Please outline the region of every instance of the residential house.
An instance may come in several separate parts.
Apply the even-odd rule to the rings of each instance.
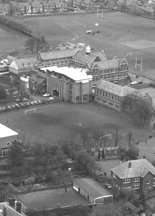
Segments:
[[[118,190],[127,190],[125,189],[132,190],[139,190],[142,192],[146,193],[155,189],[155,168],[148,160],[144,159],[139,159],[137,160],[133,160],[125,162],[111,169],[111,173],[113,185],[113,187],[117,189]]]
[[[32,8],[32,13],[39,13],[43,12],[43,6],[41,2],[37,1],[33,1],[31,2]]]
[[[91,68],[90,73],[93,77],[93,83],[95,83],[95,84],[102,78],[109,81],[113,81],[125,79],[128,77],[128,63],[126,59],[127,58],[123,58],[117,59],[119,58],[115,58],[113,59],[102,61],[94,62],[91,64]]]
[[[95,88],[95,92],[94,99],[96,102],[109,107],[118,111],[122,111],[123,107],[122,106],[122,102],[125,96],[137,92],[137,90],[128,86],[121,86],[105,80],[103,79],[101,79],[97,84]]]
[[[52,1],[42,1],[41,3],[43,8],[43,12],[48,13],[52,12],[55,8],[55,3]]]
[[[33,56],[34,57],[21,58],[13,60],[11,64],[9,66],[9,72],[20,76],[22,74],[27,74],[33,70],[37,65],[38,63],[37,58]]]
[[[83,103],[87,102],[92,99],[91,98],[92,86],[92,77],[91,75],[87,75],[86,70],[87,69],[76,68],[66,67],[62,67],[52,66],[54,67],[49,67],[41,68],[41,70],[48,74],[47,75],[47,92],[51,94],[52,96],[56,96],[60,98],[61,100],[68,101],[75,103]]]
[[[25,8],[25,13],[27,14],[31,14],[32,12],[32,4],[29,2],[23,2],[23,4]]]
[[[9,204],[8,202],[4,202],[0,203],[0,216],[5,216],[3,215],[12,216],[25,216],[25,215],[22,210],[21,202],[19,201],[14,202],[16,201],[12,198],[9,199]]]
[[[42,52],[38,54],[39,67],[52,66],[54,66],[55,65],[60,67],[65,66],[69,66],[71,64],[71,60],[74,55],[79,51],[79,48],[77,48],[70,50],[71,49],[63,50],[59,50],[47,52]]]
[[[10,11],[10,4],[6,4],[8,3],[4,4],[0,4],[0,14],[4,15],[8,15]]]
[[[2,124],[0,124],[0,157],[4,157],[7,156],[8,152],[11,142],[18,139],[18,133],[9,128]]]
[[[17,15],[24,14],[26,14],[26,9],[25,5],[21,2],[17,2],[19,3],[15,3],[17,4],[13,6],[17,7],[16,8]]]
[[[96,62],[106,61],[106,57],[104,51],[98,52],[91,52],[90,47],[88,46],[82,50],[79,50],[73,57],[71,61],[71,65],[75,67],[82,67],[91,68],[91,65]]]
[[[113,201],[113,195],[108,191],[104,188],[100,186],[97,182],[90,178],[75,178],[77,179],[73,179],[73,187],[77,192],[83,196],[92,204],[99,204],[107,202],[109,202]]]

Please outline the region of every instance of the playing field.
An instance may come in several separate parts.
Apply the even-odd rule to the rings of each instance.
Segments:
[[[91,47],[98,51],[103,49],[105,52],[108,58],[112,58],[115,56],[119,57],[126,56],[128,52],[132,54],[128,57],[129,64],[130,62],[129,68],[132,73],[133,68],[134,70],[135,56],[139,59],[143,59],[143,68],[144,72],[147,68],[147,72],[155,67],[155,63],[154,59],[155,51],[154,47],[155,45],[155,24],[154,20],[144,18],[118,12],[104,12],[103,18],[97,18],[95,13],[91,14],[84,14],[62,15],[25,19],[22,21],[32,27],[37,36],[39,34],[46,36],[44,37],[53,45],[65,42],[71,42],[73,43],[80,42],[91,45]],[[100,33],[93,35],[87,35],[86,32],[88,30],[99,30]],[[95,26],[95,22],[99,24],[99,26]]]
[[[36,106],[37,112],[38,113],[30,112],[25,116],[24,109],[6,112],[0,114],[1,123],[7,125],[19,133],[19,137],[22,139],[23,135],[26,134],[26,140],[32,143],[37,142],[44,143],[46,142],[52,145],[57,144],[61,141],[73,139],[79,134],[83,136],[89,131],[93,132],[97,141],[99,141],[99,137],[104,134],[110,133],[114,135],[116,132],[116,128],[118,125],[120,137],[120,145],[126,146],[127,144],[126,134],[132,129],[134,136],[135,140],[143,140],[150,135],[150,131],[146,129],[141,128],[141,129],[134,126],[130,118],[124,114],[110,109],[102,106],[95,103],[80,104],[62,103],[53,104]]]

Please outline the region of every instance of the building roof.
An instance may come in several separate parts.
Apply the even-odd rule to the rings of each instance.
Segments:
[[[95,199],[102,197],[105,197],[114,196],[110,193],[104,188],[100,186],[97,182],[90,178],[76,178],[78,179],[74,179],[74,183],[76,184],[88,194]]]
[[[138,90],[135,89],[128,86],[121,86],[117,84],[115,84],[111,82],[107,81],[103,79],[100,79],[96,86],[96,88],[100,89],[113,94],[117,95],[121,97],[123,97],[129,94],[132,94],[138,91]]]
[[[18,135],[18,133],[9,128],[4,125],[0,123],[0,138],[6,138],[4,137],[14,136]]]
[[[65,58],[72,57],[80,50],[77,48],[73,49],[61,50],[59,50],[47,52],[41,52],[40,55],[41,59],[44,60],[51,60]]]
[[[33,66],[38,63],[37,58],[35,57],[29,57],[27,58],[21,58],[13,60],[9,67],[11,68],[15,68],[15,69],[19,70],[24,68]]]
[[[92,75],[87,75],[87,69],[78,68],[64,67],[60,67],[55,66],[51,67],[39,68],[44,71],[45,71],[49,70],[48,71],[52,72],[52,71],[66,76],[71,79],[75,81],[76,82],[87,81],[85,80],[90,81],[92,80]]]
[[[73,59],[76,61],[83,63],[88,64],[89,67],[93,62],[101,61],[105,60],[105,56],[104,53],[100,52],[94,52],[94,53],[92,52],[88,54],[86,54],[85,50],[81,51],[80,49],[74,56]]]
[[[5,206],[6,211],[6,215],[9,216],[21,216],[25,214],[17,212],[14,208],[10,207],[7,203],[0,203],[0,216],[4,214],[1,213],[3,210]]]
[[[115,58],[113,59],[108,60],[97,62],[95,62],[91,65],[93,66],[97,65],[99,68],[103,70],[111,68],[118,68],[119,66],[120,65],[121,65],[123,60],[127,62],[125,58],[117,59],[119,58]]]
[[[153,175],[155,175],[155,167],[149,162],[145,159],[137,159],[139,160],[134,160],[128,161],[119,165],[114,168],[111,169],[111,171],[117,175],[120,179],[126,179],[128,178],[143,177],[141,178],[145,177],[146,174],[150,172]],[[131,168],[129,168],[129,167],[129,162],[131,166]]]

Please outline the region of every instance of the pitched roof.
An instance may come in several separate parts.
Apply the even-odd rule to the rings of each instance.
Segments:
[[[96,88],[100,89],[113,94],[117,95],[121,97],[123,97],[129,94],[132,94],[138,91],[138,90],[135,89],[128,86],[121,86],[117,84],[115,84],[111,82],[107,81],[103,79],[99,80],[98,84],[97,82]]]
[[[78,178],[73,180],[75,184],[76,184],[88,194],[95,199],[101,197],[107,197],[114,196],[111,193],[99,185],[97,182],[90,178]]]
[[[139,160],[134,160],[128,161],[124,163],[120,164],[122,165],[116,166],[117,167],[111,169],[111,171],[117,175],[120,179],[132,178],[139,177],[145,177],[145,175],[149,172],[155,175],[155,167],[149,162],[145,159],[137,159]],[[131,163],[131,168],[127,167],[129,166],[129,163]]]
[[[0,123],[0,138],[3,138],[11,136],[17,136],[18,134],[18,133],[9,128],[4,125]]]
[[[0,210],[3,210],[5,206],[6,211],[6,215],[9,216],[22,216],[25,214],[17,212],[16,210],[8,205],[6,204],[8,203],[0,203]]]
[[[100,53],[100,54],[97,52],[92,53],[88,54],[87,55],[85,51],[81,51],[79,50],[75,55],[73,58],[75,60],[89,65],[89,66],[94,62],[97,57],[100,59],[101,62],[104,58],[104,55]]]
[[[97,65],[100,69],[105,70],[103,69],[115,68],[119,67],[119,66],[122,62],[122,61],[127,59],[122,58],[120,59],[116,58],[114,59],[113,59],[97,62],[95,62],[91,65],[93,66]]]
[[[22,58],[13,60],[11,64],[10,63],[10,68],[13,67],[14,63],[19,71],[20,68],[21,69],[25,68],[26,67],[30,67],[37,63],[38,62],[36,57],[30,57],[28,58]]]
[[[70,49],[64,50],[59,50],[47,52],[41,52],[40,55],[41,59],[44,60],[60,59],[63,58],[72,57],[80,50],[76,48],[77,49],[68,50]]]

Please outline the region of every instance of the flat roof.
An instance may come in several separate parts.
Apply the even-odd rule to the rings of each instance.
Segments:
[[[39,68],[42,70],[46,72],[47,70],[51,72],[53,71],[60,74],[67,76],[69,78],[70,78],[76,82],[81,82],[79,81],[86,80],[91,81],[92,79],[92,75],[87,75],[87,69],[80,68],[66,67],[62,67],[52,66],[54,67],[49,67]]]
[[[18,133],[9,128],[4,125],[0,123],[0,138],[6,138],[4,137],[14,136],[18,135]]]
[[[68,188],[66,193],[64,188],[60,188],[58,189],[54,189],[39,191],[23,194],[18,195],[18,199],[28,208],[38,210],[46,209],[50,209],[59,207],[63,207],[79,205],[89,205],[90,203],[83,197],[79,194],[72,188]]]
[[[76,184],[92,197],[95,199],[102,197],[108,197],[113,196],[110,192],[98,184],[97,182],[90,178],[76,178],[78,179],[74,179],[74,183]]]

